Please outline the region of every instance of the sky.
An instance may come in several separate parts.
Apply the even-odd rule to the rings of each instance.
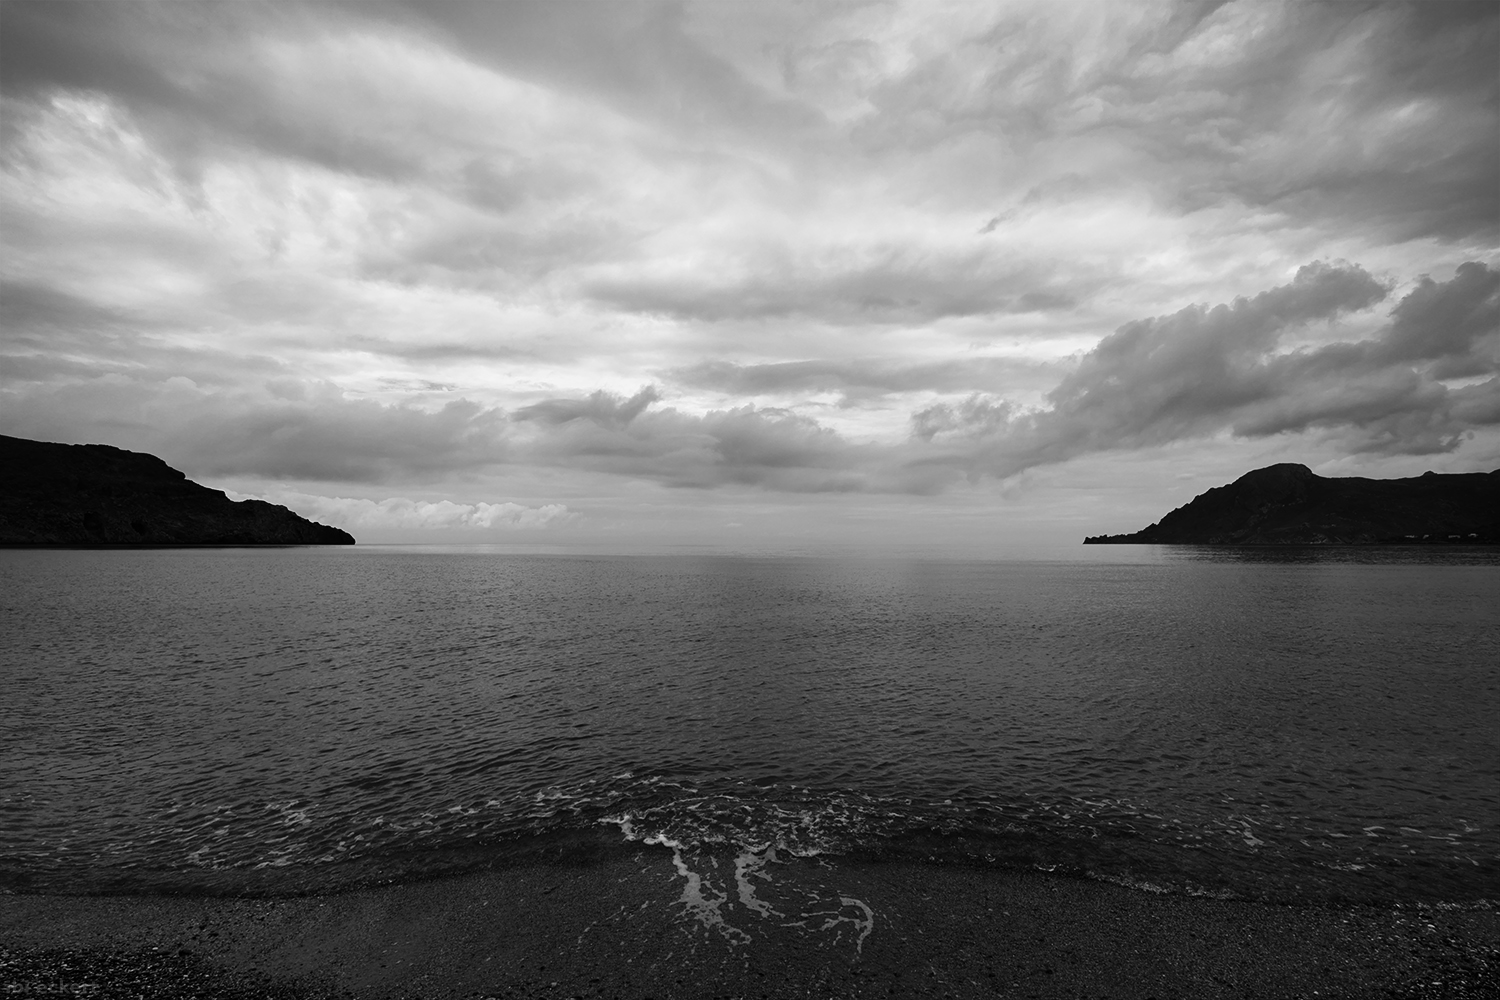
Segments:
[[[231,497],[262,497],[371,541],[468,542],[653,551],[809,552],[827,549],[993,555],[1077,544],[1083,535],[1137,530],[1207,489],[1274,462],[1301,462],[1323,475],[1387,477],[1500,469],[1500,2],[1072,2],[108,3],[3,1],[0,16],[0,434],[148,451]]]

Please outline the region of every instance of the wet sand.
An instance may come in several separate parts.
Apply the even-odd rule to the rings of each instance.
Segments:
[[[659,847],[585,864],[543,864],[321,897],[276,898],[0,896],[0,995],[13,996],[473,998],[477,997],[997,997],[1088,998],[1253,997],[1488,997],[1500,995],[1500,911],[1414,907],[1311,908],[1169,896],[1040,873],[894,862],[864,863],[721,858],[684,860]]]

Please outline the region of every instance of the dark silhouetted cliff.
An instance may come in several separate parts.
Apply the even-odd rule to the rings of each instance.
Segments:
[[[284,507],[257,500],[234,502],[223,493],[196,484],[155,456],[99,445],[65,445],[0,436],[0,545],[193,545],[354,544],[349,533],[304,519]]]
[[[1250,472],[1231,484],[1209,490],[1147,528],[1132,534],[1086,537],[1085,544],[1130,543],[1225,545],[1288,545],[1453,543],[1500,544],[1500,472],[1446,475],[1431,473],[1408,479],[1323,478],[1301,464],[1278,464]]]

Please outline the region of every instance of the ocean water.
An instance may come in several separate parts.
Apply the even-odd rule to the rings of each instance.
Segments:
[[[1500,901],[1500,552],[1473,549],[1213,550],[1108,547],[1052,562],[512,554],[500,549],[360,548],[0,551],[0,892],[312,893],[539,860],[585,860],[618,851],[667,851],[687,878],[699,857],[729,864],[742,884],[778,858],[917,858],[940,863],[1036,868],[1158,891],[1299,902],[1359,901],[1476,904]]]

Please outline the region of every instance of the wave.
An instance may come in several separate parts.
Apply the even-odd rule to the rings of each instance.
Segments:
[[[15,892],[168,892],[284,895],[331,892],[540,860],[577,862],[626,851],[665,850],[686,871],[694,858],[734,859],[742,901],[756,871],[769,858],[838,858],[869,863],[892,859],[1033,869],[1107,881],[1144,891],[1290,902],[1473,902],[1500,899],[1500,859],[1485,850],[1489,833],[1473,822],[1442,830],[1372,825],[1347,831],[1262,816],[1231,800],[1191,822],[1121,799],[1029,796],[928,799],[893,797],[767,781],[688,782],[660,775],[625,773],[568,786],[548,786],[508,796],[422,808],[351,811],[296,798],[234,803],[177,802],[132,829],[120,826],[90,840],[61,832],[0,856],[0,890]],[[691,905],[705,915],[713,906],[704,895]]]

